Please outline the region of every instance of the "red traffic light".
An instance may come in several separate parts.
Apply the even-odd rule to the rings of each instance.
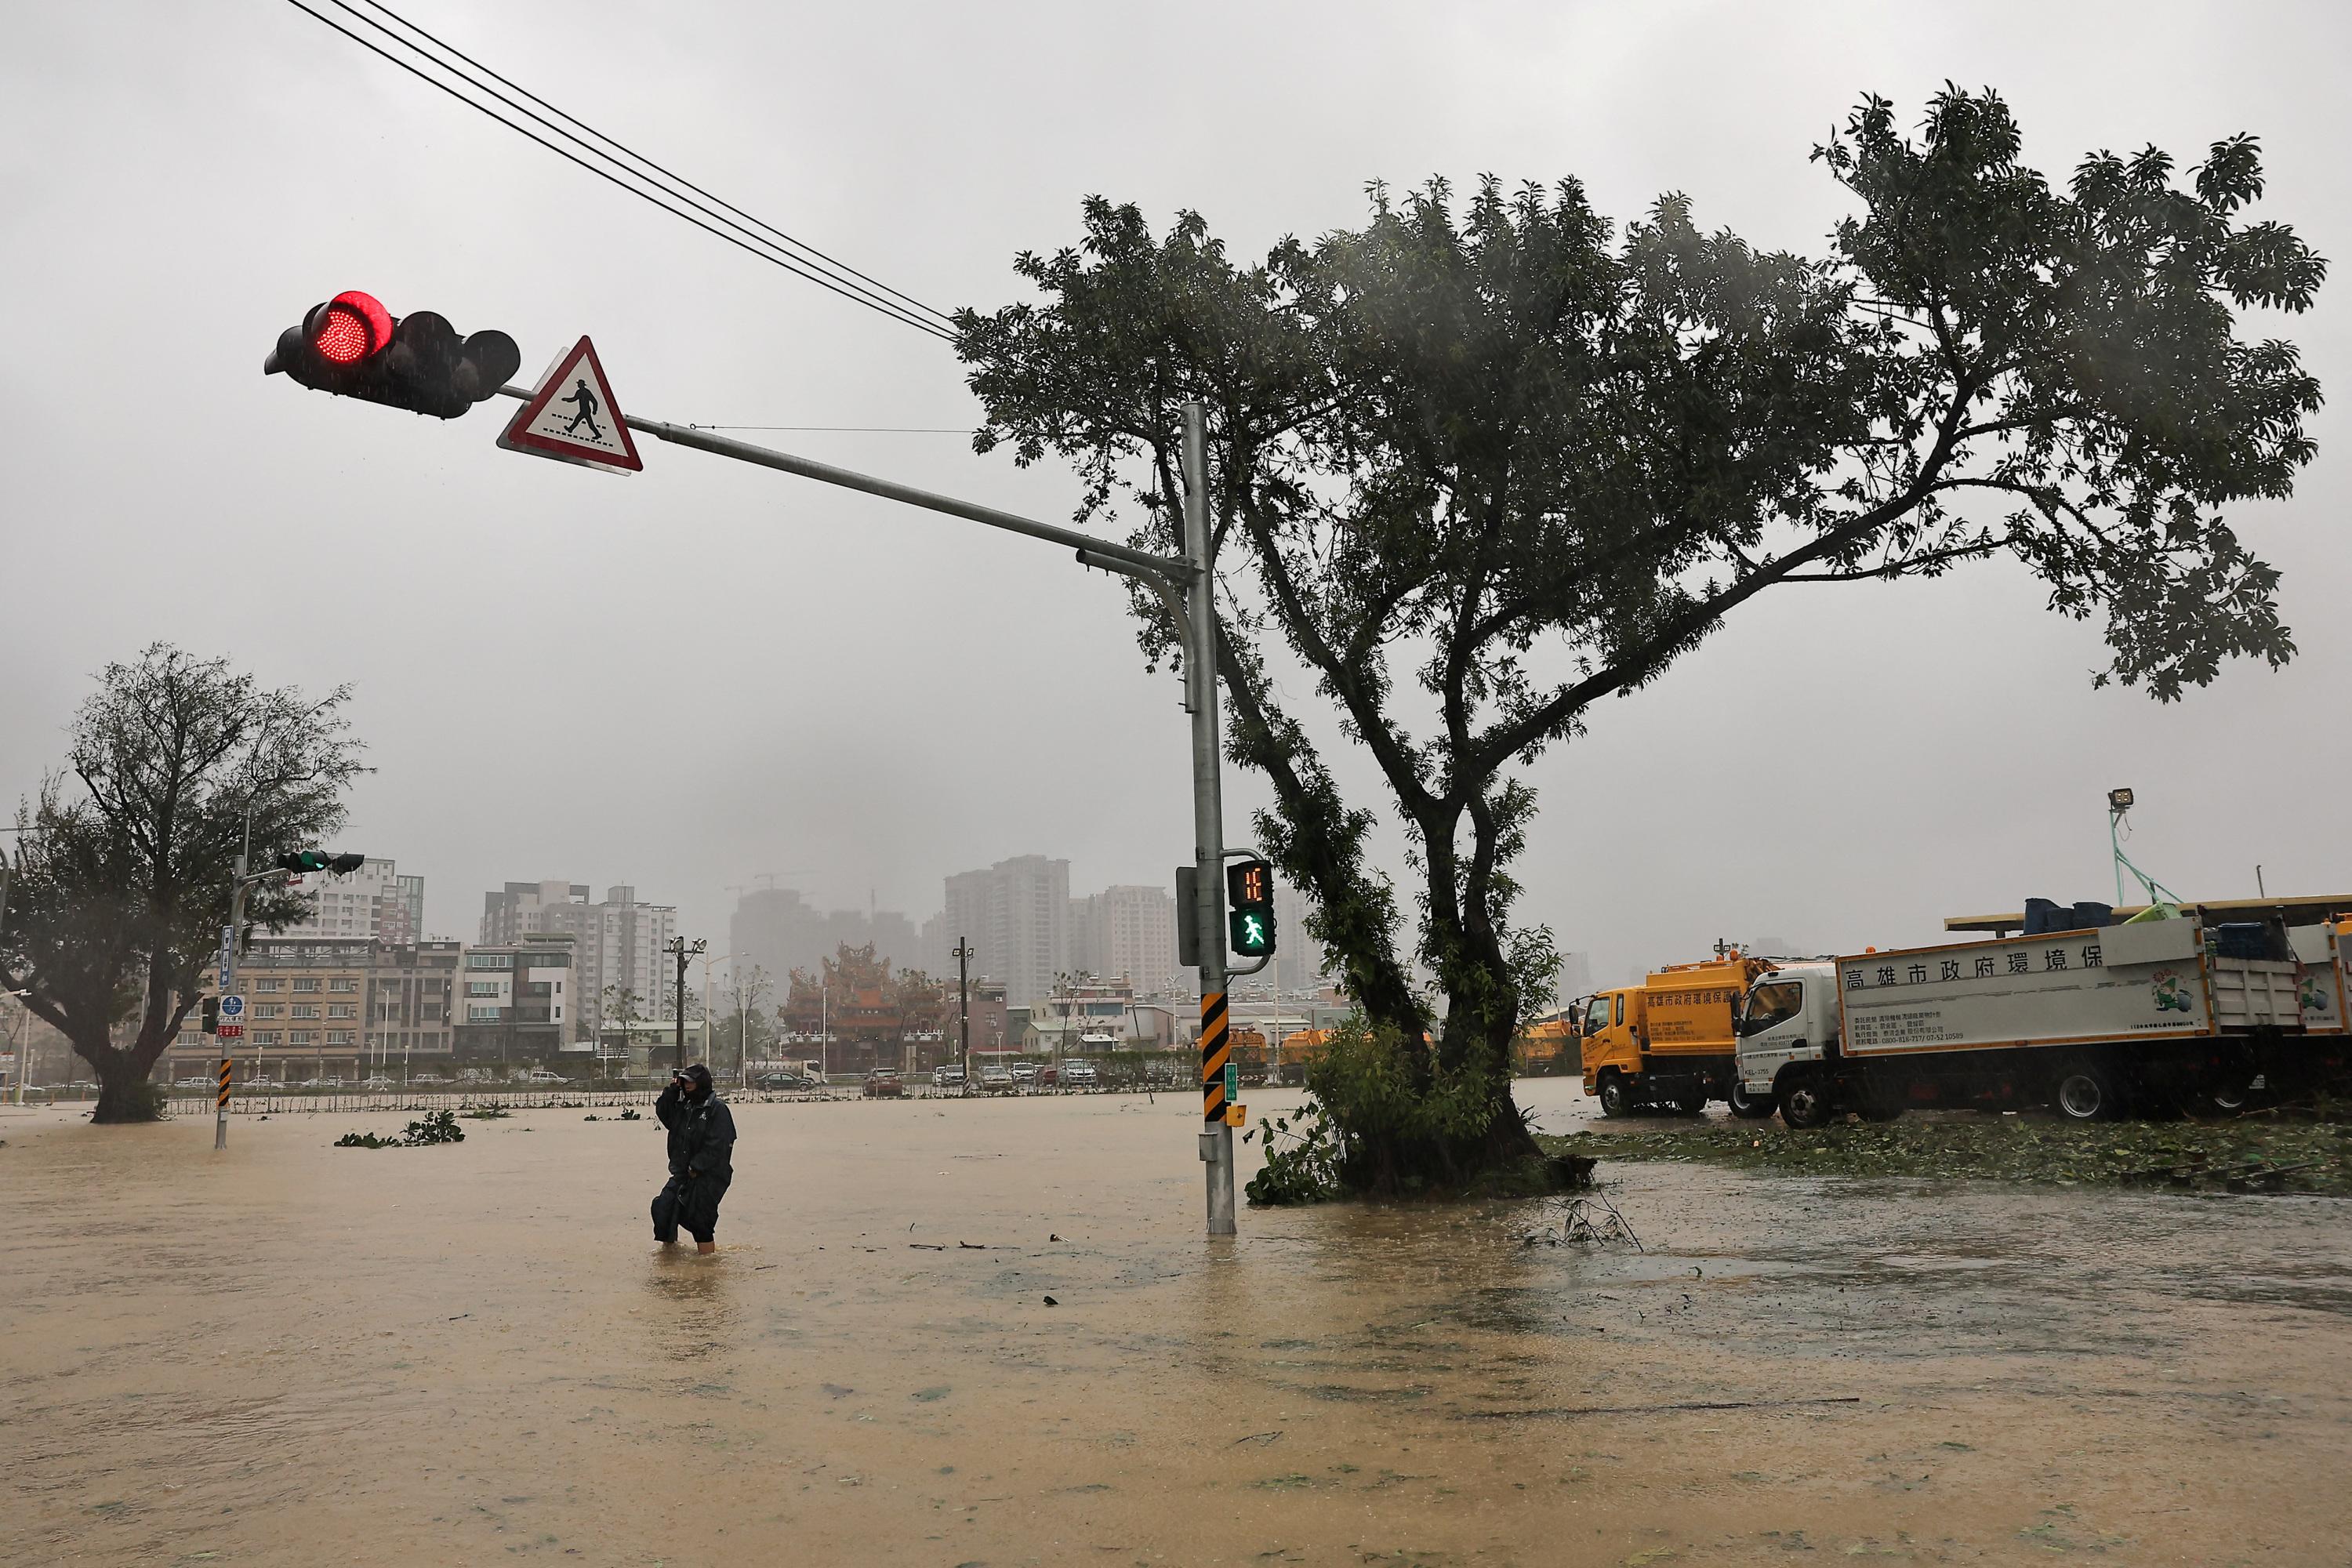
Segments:
[[[509,335],[491,329],[462,337],[442,315],[420,310],[397,320],[372,295],[351,289],[310,309],[298,326],[286,329],[262,364],[264,374],[285,374],[300,385],[444,418],[454,418],[498,392],[520,369],[520,353]]]
[[[391,342],[394,325],[389,311],[373,296],[349,289],[314,310],[306,323],[306,334],[319,357],[334,365],[352,365],[380,352]]]

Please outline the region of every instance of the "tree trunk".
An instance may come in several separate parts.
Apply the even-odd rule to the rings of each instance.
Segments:
[[[130,1123],[157,1120],[156,1098],[147,1089],[147,1079],[162,1051],[162,1042],[143,1042],[125,1050],[109,1044],[97,1047],[76,1039],[75,1051],[92,1066],[100,1087],[100,1097],[91,1117],[92,1123]]]

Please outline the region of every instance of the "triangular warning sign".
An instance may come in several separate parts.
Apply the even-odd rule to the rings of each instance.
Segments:
[[[569,353],[559,357],[537,384],[532,395],[499,439],[498,446],[615,472],[637,472],[643,468],[621,410],[616,406],[590,339],[584,335]]]

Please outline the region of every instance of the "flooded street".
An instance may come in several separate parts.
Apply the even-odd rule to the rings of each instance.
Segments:
[[[715,1258],[660,1255],[645,1215],[663,1171],[660,1128],[551,1109],[465,1125],[462,1145],[373,1151],[329,1148],[344,1131],[398,1131],[403,1114],[239,1116],[219,1156],[207,1121],[93,1130],[62,1110],[0,1117],[0,1184],[13,1217],[0,1273],[0,1560],[11,1563],[1739,1563],[1845,1553],[1928,1562],[2019,1562],[2074,1552],[2121,1562],[2339,1563],[2350,1561],[2352,1208],[2335,1199],[2218,1198],[1752,1175],[1696,1166],[1604,1165],[1605,1191],[1649,1250],[1528,1244],[1564,1205],[1245,1212],[1234,1240],[1206,1242],[1190,1099],[1093,1098],[748,1105]],[[1583,1114],[1572,1081],[1522,1084],[1550,1131]]]

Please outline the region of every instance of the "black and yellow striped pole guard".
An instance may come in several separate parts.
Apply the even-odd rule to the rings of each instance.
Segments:
[[[1223,1122],[1225,1111],[1225,1068],[1231,1053],[1226,994],[1221,991],[1202,995],[1200,1042],[1203,1121],[1213,1126]]]
[[[226,1110],[231,1099],[232,1058],[225,1056],[220,1061],[218,1070],[216,1109]]]

